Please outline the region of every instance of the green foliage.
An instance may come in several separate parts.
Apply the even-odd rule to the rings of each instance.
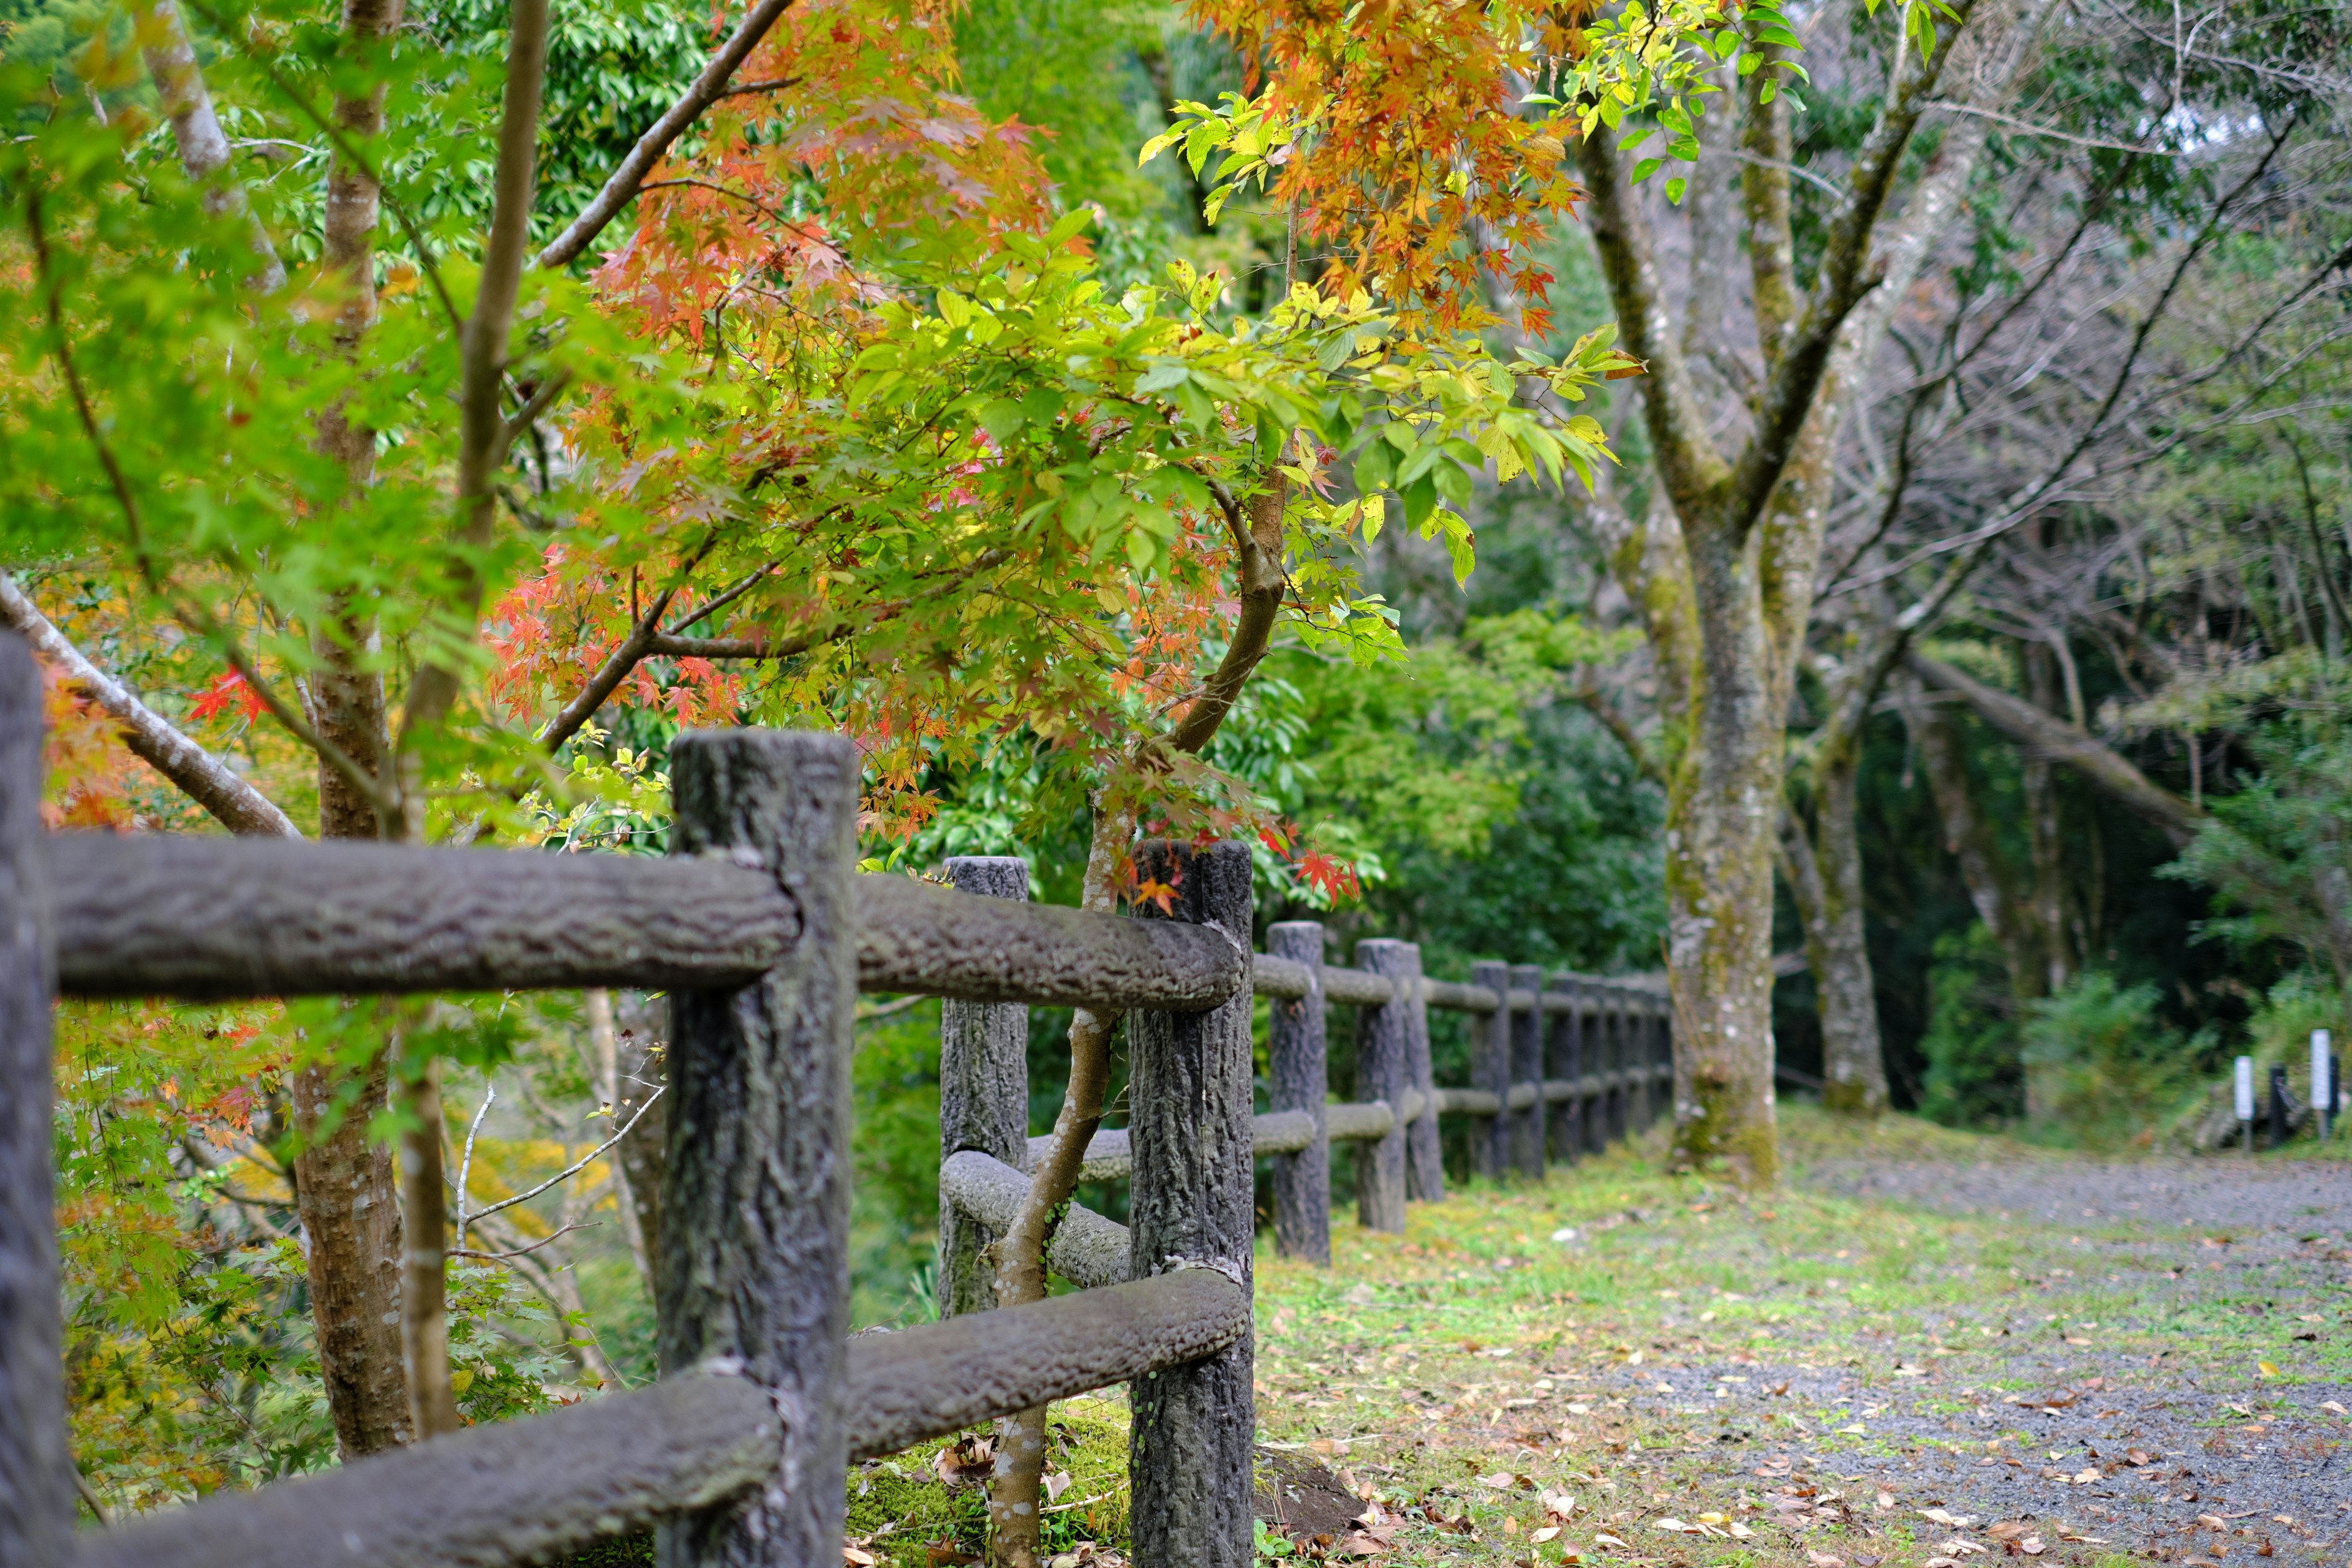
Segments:
[[[2017,1119],[2024,1110],[2024,1080],[2006,961],[1990,930],[1979,921],[1943,935],[1935,944],[1935,963],[1928,973],[1929,1022],[1919,1047],[1927,1066],[1920,1108],[1922,1115],[1952,1127],[1991,1128]]]
[[[1015,118],[1043,132],[1039,151],[1066,205],[1095,204],[1116,224],[1165,225],[1167,203],[1162,189],[1136,174],[1130,150],[1160,119],[1151,82],[1142,67],[1138,47],[1158,43],[1158,17],[1148,8],[1090,5],[1084,0],[972,0],[956,22],[956,53],[973,99],[993,118]]]
[[[940,1147],[940,1004],[926,1001],[905,1012],[859,1024],[852,1071],[856,1129],[852,1226],[853,1320],[861,1325],[923,1321],[937,1316],[929,1285],[936,1255]]]
[[[2263,769],[2233,795],[2212,802],[2212,816],[2168,874],[2206,881],[2237,912],[2209,922],[2208,931],[2242,948],[2274,939],[2290,943],[2340,990],[2352,981],[2352,736],[2336,712],[2323,708],[2282,718],[2257,730],[2246,742]]]
[[[2121,987],[2110,973],[2095,969],[2074,977],[2061,991],[2027,1004],[2021,1057],[2038,1132],[2085,1148],[2112,1150],[2151,1142],[2158,1128],[2195,1081],[2200,1051],[2158,1018],[2158,988],[2150,984]]]

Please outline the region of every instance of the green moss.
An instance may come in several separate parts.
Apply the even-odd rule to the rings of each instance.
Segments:
[[[939,1479],[932,1461],[954,1439],[943,1439],[852,1468],[849,1484],[847,1531],[855,1539],[869,1539],[868,1549],[900,1568],[930,1568],[927,1547],[944,1542],[980,1556],[987,1535],[983,1490],[973,1484],[950,1489]],[[1061,1402],[1053,1407],[1051,1473],[1066,1470],[1072,1482],[1044,1516],[1043,1543],[1049,1552],[1067,1550],[1082,1540],[1124,1551],[1129,1528],[1128,1412],[1123,1402],[1107,1396]]]

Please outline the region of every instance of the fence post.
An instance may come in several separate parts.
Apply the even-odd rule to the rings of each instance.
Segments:
[[[1549,978],[1549,989],[1570,998],[1568,1008],[1548,1016],[1545,1055],[1545,1077],[1574,1085],[1582,1073],[1580,1021],[1581,1005],[1577,980],[1562,973]],[[1583,1152],[1579,1095],[1573,1090],[1559,1102],[1546,1102],[1548,1145],[1553,1158],[1573,1163]]]
[[[1609,1078],[1604,1093],[1603,1143],[1613,1143],[1624,1138],[1627,1129],[1628,1093],[1624,1070],[1629,1066],[1622,1004],[1614,986],[1605,981],[1595,983],[1600,1006],[1600,1035],[1603,1065]]]
[[[970,1149],[984,1152],[1017,1170],[1027,1170],[1028,1091],[1026,1067],[1028,1009],[1022,1004],[985,1004],[950,1000],[942,1003],[940,1028],[940,1161]],[[940,1318],[988,1310],[995,1305],[992,1274],[982,1254],[996,1238],[988,1229],[951,1203],[943,1193],[940,1204],[938,1263],[934,1289]],[[945,861],[949,879],[958,889],[973,895],[1024,901],[1029,898],[1029,868],[1018,857],[953,857]]]
[[[1498,1102],[1507,1095],[1509,1073],[1508,965],[1483,961],[1471,965],[1471,984],[1495,992],[1500,1002],[1495,1013],[1471,1016],[1473,1087],[1497,1096]],[[1499,1109],[1494,1117],[1481,1124],[1474,1121],[1469,1141],[1472,1174],[1496,1180],[1507,1169],[1507,1112]]]
[[[1407,1159],[1408,1195],[1412,1201],[1443,1202],[1445,1193],[1441,1137],[1420,950],[1417,943],[1402,943],[1402,971],[1393,978],[1404,998],[1408,1081],[1423,1097],[1421,1112],[1408,1129]]]
[[[1510,1113],[1510,1143],[1514,1168],[1522,1174],[1540,1181],[1545,1172],[1545,1104],[1542,1097],[1544,1016],[1541,1008],[1542,971],[1538,965],[1514,965],[1509,972],[1512,987],[1528,994],[1528,1005],[1513,1015],[1510,1036],[1512,1087],[1532,1086],[1535,1099],[1525,1110]]]
[[[1130,1268],[1139,1279],[1189,1267],[1209,1268],[1252,1289],[1254,1214],[1252,997],[1246,984],[1230,1000],[1202,1013],[1140,1011],[1129,1016],[1131,1101]],[[1131,1542],[1133,1561],[1158,1568],[1248,1568],[1253,1560],[1253,1335],[1209,1357],[1154,1373],[1130,1386]],[[1142,847],[1138,872],[1177,889],[1168,918],[1215,926],[1246,952],[1252,934],[1251,862],[1247,846],[1227,841],[1202,850],[1159,840]]]
[[[775,1482],[751,1500],[692,1513],[661,1527],[660,1562],[685,1568],[824,1568],[838,1562],[845,1507],[845,1434],[842,1411],[847,1310],[850,1179],[849,1077],[857,975],[851,882],[860,768],[853,742],[835,734],[748,731],[684,734],[673,743],[674,855],[715,855],[770,871],[797,907],[802,926],[794,947],[758,982],[736,991],[681,990],[673,994],[668,1173],[659,1266],[659,1357],[665,1375],[723,1355],[773,1394],[785,1434]]]
[[[44,915],[40,814],[44,703],[41,673],[24,640],[0,633],[0,1562],[34,1568],[63,1568],[73,1548],[74,1495],[63,1384],[52,1148],[52,957]]]
[[[1275,998],[1270,1006],[1269,1068],[1271,1108],[1276,1111],[1304,1110],[1313,1118],[1316,1139],[1306,1149],[1273,1155],[1272,1184],[1276,1245],[1280,1254],[1327,1266],[1330,1263],[1329,1226],[1330,1184],[1328,1123],[1327,1007],[1320,977],[1327,937],[1321,922],[1302,921],[1272,923],[1265,931],[1266,952],[1307,966],[1311,976],[1308,994],[1300,999]]]
[[[1654,1079],[1654,1120],[1670,1119],[1673,1104],[1673,1058],[1672,1008],[1670,996],[1661,995],[1653,1002],[1652,1026],[1656,1069]]]
[[[1391,981],[1395,994],[1387,1005],[1358,1007],[1355,1098],[1358,1102],[1382,1102],[1401,1113],[1409,1079],[1410,1046],[1406,1016],[1414,992],[1405,963],[1408,944],[1392,939],[1370,939],[1357,943],[1356,966]],[[1377,1141],[1357,1141],[1355,1159],[1360,1223],[1367,1229],[1401,1234],[1406,1226],[1408,1129],[1400,1119]]]

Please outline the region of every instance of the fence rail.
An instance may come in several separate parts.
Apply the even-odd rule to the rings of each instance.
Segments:
[[[498,1564],[545,1560],[617,1531],[656,1524],[667,1563],[827,1568],[837,1561],[846,1463],[1092,1388],[1130,1383],[1134,1555],[1155,1568],[1245,1568],[1250,1561],[1253,1160],[1272,1157],[1283,1250],[1328,1258],[1330,1144],[1353,1144],[1365,1223],[1401,1229],[1408,1199],[1442,1196],[1438,1118],[1470,1117],[1474,1167],[1496,1173],[1601,1146],[1654,1107],[1664,1036],[1659,1000],[1626,987],[1497,970],[1467,985],[1424,980],[1411,943],[1362,942],[1354,969],[1324,965],[1321,927],[1286,921],[1253,957],[1246,849],[1147,846],[1145,859],[1181,894],[1166,918],[1128,919],[1029,905],[1020,861],[957,861],[951,889],[852,874],[858,760],[840,737],[750,731],[680,736],[672,752],[676,821],[669,859],[41,833],[39,678],[21,641],[0,639],[0,1562],[40,1568],[294,1568],[296,1564]],[[565,1411],[483,1428],[77,1539],[61,1376],[48,1100],[52,996],[224,997],[592,986],[661,987],[672,995],[667,1231],[656,1280],[663,1382]],[[894,1334],[847,1339],[848,1064],[857,989],[943,996],[940,1322]],[[1135,1117],[1089,1147],[1085,1175],[1131,1180],[1129,1226],[1076,1208],[1057,1231],[1050,1267],[1088,1289],[1035,1305],[991,1310],[976,1253],[1027,1195],[1026,1005],[1080,1005],[1128,1012]],[[1426,1011],[1434,1005],[1472,1013],[1477,1066],[1468,1088],[1433,1082]],[[1357,1009],[1357,1098],[1330,1103],[1323,1041],[1330,1005]],[[1272,1109],[1253,1116],[1250,994],[1274,1004]]]

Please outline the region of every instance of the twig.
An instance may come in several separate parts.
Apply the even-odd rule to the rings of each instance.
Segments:
[[[526,1247],[504,1252],[490,1253],[458,1247],[448,1249],[446,1256],[453,1258],[467,1258],[488,1261],[504,1261],[533,1253],[570,1232],[593,1227],[602,1222],[590,1222],[586,1224],[568,1224],[543,1238]]]
[[[496,1101],[495,1081],[493,1078],[486,1080],[486,1095],[470,1122],[461,1158],[461,1166],[457,1184],[457,1212],[455,1223],[455,1236],[457,1243],[462,1248],[469,1225],[467,1208],[471,1168],[479,1128],[488,1111]]]
[[[541,268],[560,268],[576,259],[639,191],[647,174],[702,111],[721,96],[733,74],[795,0],[760,0],[682,96],[635,143],[589,205],[571,225],[538,256],[533,265]]]
[[[604,1142],[560,1173],[535,1187],[485,1208],[474,1215],[474,1223],[535,1197],[577,1173],[620,1142],[667,1089],[665,1086],[655,1090],[625,1125]]]

